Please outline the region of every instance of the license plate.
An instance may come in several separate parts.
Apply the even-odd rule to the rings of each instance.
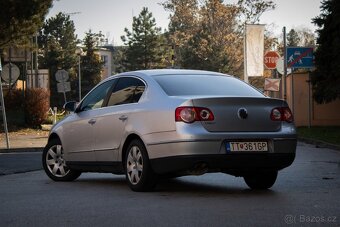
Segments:
[[[268,151],[268,146],[267,142],[245,142],[241,141],[243,142],[227,142],[226,144],[226,148],[227,152],[242,151]]]

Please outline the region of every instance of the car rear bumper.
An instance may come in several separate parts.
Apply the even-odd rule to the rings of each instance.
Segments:
[[[152,144],[147,144],[147,148],[150,159],[164,158],[168,157],[188,155],[206,155],[229,154],[226,147],[226,143],[232,141],[266,141],[268,145],[268,151],[265,153],[273,153],[277,154],[294,153],[296,152],[297,139],[295,137],[287,138],[283,138],[247,138],[213,139],[207,139],[205,140],[201,139],[185,140],[165,141]],[[256,155],[260,155],[262,153],[256,151],[252,152]],[[242,152],[233,152],[233,154],[242,154]]]
[[[258,172],[263,171],[279,170],[291,165],[295,158],[295,153],[244,153],[231,153],[229,154],[201,155],[188,155],[168,157],[152,159],[150,160],[152,168],[156,173],[161,175],[166,174],[189,175],[199,175],[208,172],[223,172],[237,176],[242,176],[248,173],[256,171]]]

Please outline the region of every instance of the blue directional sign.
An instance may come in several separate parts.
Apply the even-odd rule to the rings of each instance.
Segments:
[[[287,47],[287,52],[286,58],[287,64],[287,68],[310,68],[314,67],[313,58],[313,48],[303,47]]]

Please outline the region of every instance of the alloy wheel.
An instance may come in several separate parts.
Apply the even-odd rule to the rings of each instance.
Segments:
[[[127,171],[127,175],[131,184],[135,185],[138,184],[141,179],[143,172],[143,159],[141,150],[136,146],[132,146],[129,151],[126,164]]]
[[[66,164],[65,160],[63,156],[63,150],[61,145],[52,145],[47,152],[46,159],[46,163],[47,167],[51,174],[52,174],[57,177],[62,177],[66,176],[69,172],[70,171]]]

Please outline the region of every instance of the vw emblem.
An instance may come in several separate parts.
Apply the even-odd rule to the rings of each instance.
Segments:
[[[238,111],[238,115],[240,119],[246,119],[248,117],[248,113],[246,109],[244,108],[240,108]]]

